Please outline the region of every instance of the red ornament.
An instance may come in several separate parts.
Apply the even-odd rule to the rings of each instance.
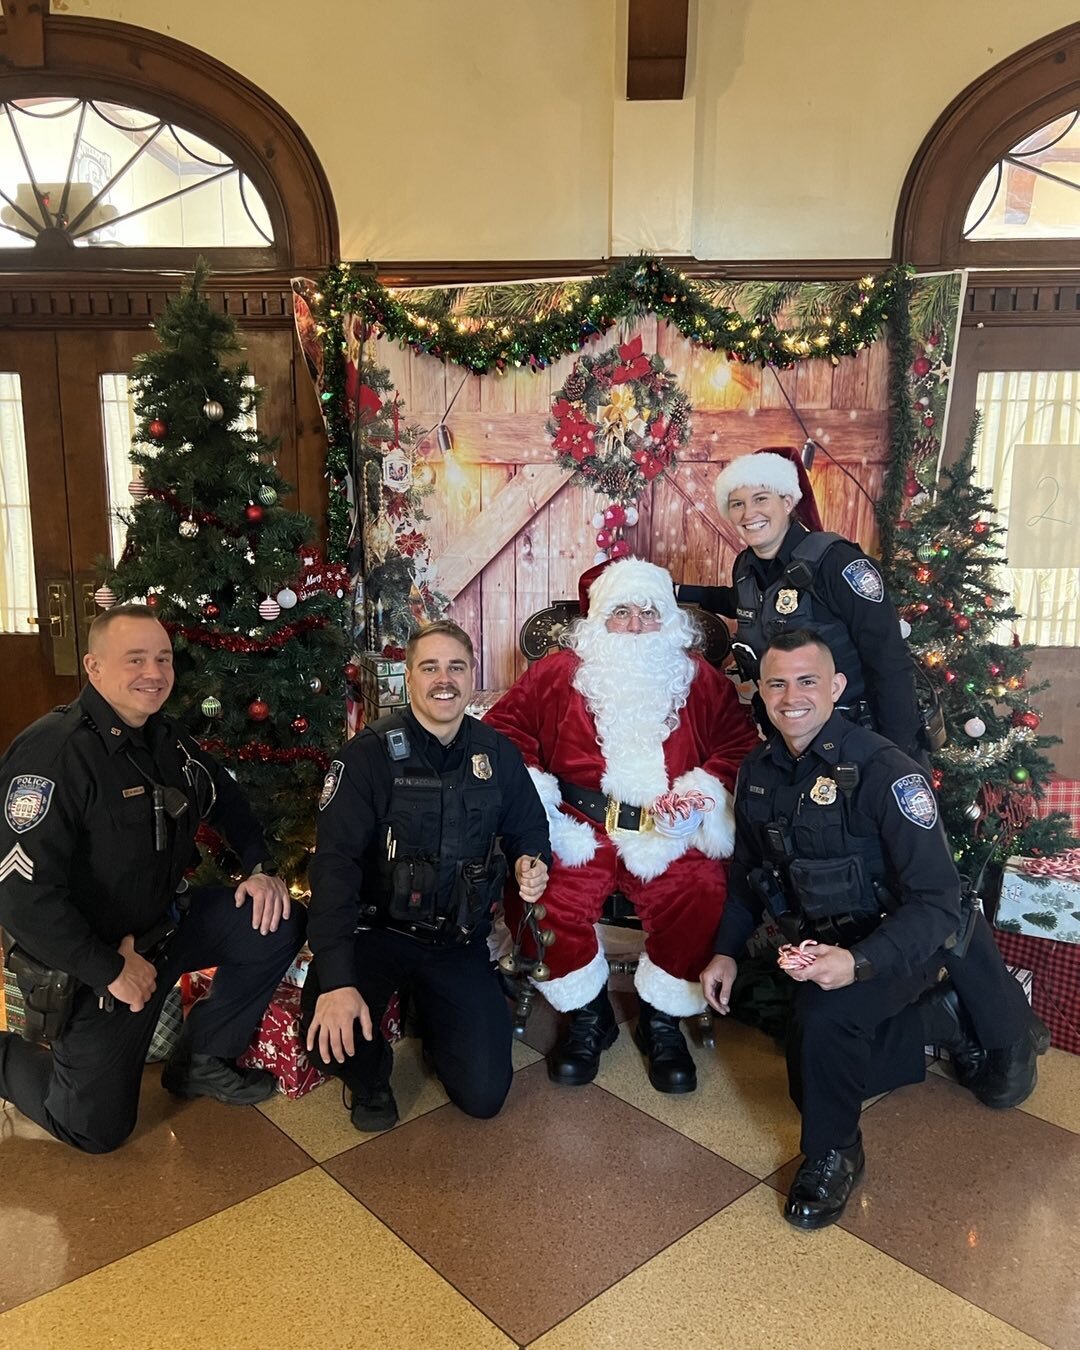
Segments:
[[[930,606],[925,602],[920,602],[913,607],[919,615],[925,615],[929,610]]]
[[[954,615],[952,621],[955,628],[958,632],[966,632],[970,627],[970,619],[962,614],[960,615]]]
[[[358,682],[360,677],[360,667],[354,663],[347,663],[344,668],[344,672],[346,679],[350,684],[354,684]]]
[[[950,669],[944,671],[944,679],[947,684],[952,685],[957,679],[957,673]]]
[[[995,599],[992,595],[985,595],[983,598],[983,604],[986,609],[994,609]]]
[[[1013,726],[1018,727],[1022,727],[1034,730],[1039,727],[1041,720],[1038,714],[1032,711],[1024,711],[1022,712],[1014,712],[1012,719]]]
[[[990,527],[987,522],[981,520],[974,523],[972,527],[972,533],[977,536],[982,536],[988,533]]]
[[[916,569],[915,576],[917,582],[921,585],[927,584],[933,577],[932,571],[926,567],[921,566]]]
[[[622,558],[628,556],[630,552],[630,546],[627,541],[623,539],[619,539],[612,544],[610,551],[610,556],[614,559]]]
[[[247,712],[250,719],[259,722],[267,720],[270,714],[270,707],[263,699],[255,699],[248,706]]]
[[[611,527],[618,527],[626,524],[626,511],[620,504],[613,504],[604,511],[604,516],[605,524]]]
[[[158,440],[164,439],[168,433],[168,428],[166,423],[160,419],[154,419],[149,424],[147,429],[151,437]]]
[[[212,620],[218,618],[220,614],[220,608],[215,602],[207,602],[203,608],[203,614],[205,618]]]
[[[933,414],[928,414],[922,418],[922,423],[925,427],[929,428],[933,427],[935,423],[935,419]]]
[[[915,375],[920,379],[926,376],[931,370],[931,362],[925,355],[916,358],[912,364],[912,369]]]
[[[997,677],[1001,672],[1001,668],[999,664],[993,662],[988,664],[988,673],[993,677]]]
[[[149,594],[146,598],[146,606],[155,610],[160,604],[160,597],[156,594]]]
[[[933,769],[931,777],[932,786],[936,792],[941,788],[943,781],[943,775],[941,770]]]
[[[939,333],[935,332],[929,335],[927,339],[928,344],[933,347],[937,347],[940,343],[941,337]]]
[[[606,550],[610,548],[613,542],[613,537],[610,530],[605,528],[599,530],[594,538],[598,549],[602,550]]]
[[[301,715],[294,718],[290,724],[293,731],[297,734],[301,735],[307,732],[309,728],[309,722],[307,718]]]
[[[256,524],[262,521],[264,513],[263,508],[259,505],[255,503],[249,503],[245,510],[245,516],[248,522],[252,524]]]
[[[907,480],[904,486],[904,495],[912,499],[923,491],[922,485],[913,477]]]
[[[902,519],[897,524],[897,529],[903,531],[909,531],[913,529],[913,524],[910,520]]]

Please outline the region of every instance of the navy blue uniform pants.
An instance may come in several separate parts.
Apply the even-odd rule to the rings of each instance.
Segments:
[[[252,928],[250,901],[237,908],[231,887],[198,888],[166,953],[158,962],[157,988],[147,1005],[136,1014],[119,1002],[110,1013],[100,1009],[98,995],[83,985],[77,993],[72,1017],[62,1036],[48,1050],[11,1033],[0,1033],[0,1095],[57,1138],[89,1153],[105,1153],[119,1146],[135,1128],[143,1066],[165,997],[183,972],[217,965],[210,994],[191,1009],[185,1030],[186,1050],[232,1059],[245,1051],[270,998],[303,941],[306,911],[298,906],[276,932],[264,936]]]
[[[380,1032],[380,1023],[395,991],[412,998],[426,1050],[451,1101],[467,1114],[484,1119],[496,1115],[505,1100],[512,1079],[512,1028],[508,1004],[490,963],[486,940],[476,937],[462,946],[438,947],[390,930],[364,930],[356,935],[354,950],[355,983],[371,1012],[374,1040],[365,1042],[356,1024],[356,1052],[343,1063],[323,1061],[316,1048],[309,1057],[323,1072],[338,1077],[361,1096],[390,1081],[394,1054]],[[320,992],[316,960],[309,972],[301,995],[305,1041]]]
[[[966,955],[962,958],[945,951],[943,961],[960,1000],[971,1019],[976,1037],[983,1049],[990,1050],[1003,1048],[1016,1042],[1031,1025],[1032,1013],[1020,983],[1008,972],[985,917],[980,913],[976,918],[971,941]]]
[[[926,1072],[921,1016],[913,1003],[932,982],[941,963],[936,958],[929,968],[907,976],[882,976],[829,991],[807,981],[797,984],[791,1030],[786,1047],[790,1096],[802,1114],[801,1148],[808,1158],[851,1145],[857,1137],[862,1103],[867,1098],[902,1085],[921,1082]]]

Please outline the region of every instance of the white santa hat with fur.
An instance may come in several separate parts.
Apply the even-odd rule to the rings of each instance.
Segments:
[[[656,608],[663,620],[670,618],[677,610],[673,580],[668,570],[633,556],[605,564],[588,585],[588,615],[605,618],[620,604],[650,605]]]

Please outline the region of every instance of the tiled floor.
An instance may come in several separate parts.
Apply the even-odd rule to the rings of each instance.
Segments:
[[[991,1113],[941,1074],[877,1100],[864,1114],[867,1173],[841,1225],[818,1234],[799,1234],[781,1221],[781,1195],[797,1153],[798,1121],[786,1095],[782,1057],[763,1035],[729,1023],[718,1025],[716,1051],[697,1048],[698,1093],[667,1098],[651,1090],[627,1028],[606,1057],[596,1085],[572,1091],[551,1086],[539,1056],[555,1032],[552,1020],[540,1016],[515,1051],[516,1079],[504,1113],[485,1123],[461,1116],[426,1072],[413,1042],[400,1047],[394,1077],[404,1122],[383,1136],[361,1137],[352,1130],[334,1083],[295,1103],[278,1098],[259,1110],[177,1102],[161,1091],[157,1069],[147,1071],[139,1130],[125,1149],[103,1158],[83,1157],[57,1144],[9,1109],[0,1114],[0,1345],[36,1350],[149,1350],[153,1347],[360,1347],[364,1350],[535,1346],[539,1350],[708,1350],[818,1347],[947,1350],[1044,1346],[1080,1350],[1080,1059],[1052,1050],[1041,1063],[1041,1086],[1023,1110]],[[622,1017],[634,1015],[625,985],[616,1000]]]

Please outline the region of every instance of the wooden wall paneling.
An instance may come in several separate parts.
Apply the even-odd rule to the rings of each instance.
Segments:
[[[293,398],[293,418],[296,454],[295,496],[298,508],[313,520],[320,545],[325,548],[327,540],[328,483],[325,468],[328,440],[318,395],[295,340],[291,365]]]
[[[829,408],[834,406],[834,369],[827,360],[808,360],[800,362],[796,369],[796,383],[797,397],[793,400],[800,411],[818,408]],[[799,438],[797,443],[801,445],[802,441],[801,433],[795,423],[795,433]]]
[[[484,377],[481,386],[481,410],[483,414],[509,414],[515,412],[516,402],[516,390],[514,373],[508,372],[494,372]]]
[[[550,369],[541,369],[536,371],[528,370],[515,371],[513,378],[515,398],[515,410],[520,413],[530,413],[539,414],[545,421],[550,412],[552,387]]]
[[[410,349],[403,349],[388,340],[380,338],[371,345],[371,358],[376,366],[386,370],[393,387],[404,402],[404,416],[407,423],[426,428],[431,423],[418,421],[412,385],[412,373],[417,363]]]
[[[761,371],[760,408],[764,411],[779,409],[787,410],[790,420],[790,410],[784,396],[785,391],[791,401],[798,407],[798,367],[782,370],[770,367]],[[761,440],[761,446],[769,445],[795,444],[789,432],[788,438],[777,441]],[[795,427],[795,435],[801,439],[797,424],[792,423]]]
[[[549,579],[551,600],[576,597],[578,593],[578,580],[582,572],[591,566],[596,552],[595,533],[591,520],[599,505],[599,499],[590,491],[574,486],[569,486],[554,496],[548,508],[549,534]]]
[[[839,365],[833,369],[833,406],[838,408],[863,409],[867,407],[868,373],[868,350],[865,349],[853,356],[840,358]]]
[[[889,403],[890,343],[885,335],[862,351],[867,363],[867,409],[888,409]]]
[[[240,332],[241,358],[248,366],[257,386],[262,389],[262,399],[256,415],[259,433],[280,442],[275,455],[279,471],[295,489],[283,502],[290,509],[301,510],[297,488],[299,470],[293,378],[293,337],[288,330]]]
[[[484,688],[505,688],[511,684],[515,676],[515,657],[518,627],[525,615],[518,616],[516,589],[516,536],[503,546],[489,561],[480,574],[482,619],[482,663],[478,677]],[[508,466],[484,466],[480,470],[482,507],[487,508],[514,476],[514,469]]]

